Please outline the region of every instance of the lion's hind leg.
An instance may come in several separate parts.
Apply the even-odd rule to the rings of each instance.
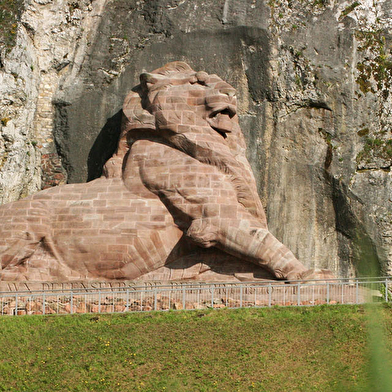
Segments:
[[[1,265],[0,280],[14,280],[18,279],[26,273],[29,261],[40,245],[42,241],[33,240],[29,237],[29,233],[25,233],[25,238],[21,238],[10,241],[10,245],[1,250],[0,261],[1,259]]]
[[[59,269],[59,264],[55,254],[53,254],[51,243],[51,227],[50,223],[51,217],[45,204],[41,201],[30,199],[26,199],[12,203],[0,207],[0,280],[46,280],[50,278],[49,267],[52,271],[54,268]]]

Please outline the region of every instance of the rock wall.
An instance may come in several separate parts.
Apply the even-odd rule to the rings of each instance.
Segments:
[[[0,33],[0,160],[0,201],[4,203],[24,197],[41,189],[67,182],[67,171],[58,152],[58,147],[54,138],[54,128],[56,111],[53,102],[58,91],[64,82],[66,75],[71,77],[74,84],[78,83],[77,77],[80,67],[88,53],[88,40],[93,38],[96,24],[105,1],[101,0],[89,1],[27,0],[19,7],[22,11],[19,15],[15,15],[15,22],[2,25]],[[11,33],[8,29],[15,29],[15,37],[12,41],[6,37]],[[10,4],[9,9],[16,0],[4,0],[4,4]],[[1,13],[7,17],[9,13],[5,8]]]
[[[100,176],[103,164],[114,150],[118,134],[122,101],[142,70],[151,70],[173,60],[186,60],[193,68],[217,74],[237,88],[241,123],[248,143],[249,158],[256,176],[259,192],[267,212],[270,230],[281,240],[309,267],[329,268],[340,276],[392,273],[391,114],[392,102],[389,92],[392,79],[391,36],[391,3],[387,0],[144,0],[25,0],[24,9],[17,24],[16,44],[11,51],[2,50],[0,65],[0,195],[2,202],[14,200],[42,188],[66,182],[80,182]]]

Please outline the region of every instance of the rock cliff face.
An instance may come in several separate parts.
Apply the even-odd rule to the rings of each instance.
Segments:
[[[391,33],[391,3],[386,0],[188,0],[25,0],[18,19],[4,27],[0,60],[0,197],[2,202],[14,200],[43,188],[67,182],[80,182],[100,176],[103,164],[112,155],[118,135],[122,101],[142,70],[152,70],[172,60],[185,60],[194,68],[217,74],[238,90],[241,127],[247,139],[249,156],[258,184],[259,193],[266,208],[270,230],[309,267],[328,268],[340,276],[351,276],[355,274],[392,273],[392,206],[391,161],[392,157],[391,124],[392,100],[389,93],[392,80]],[[14,31],[14,42],[3,38]]]

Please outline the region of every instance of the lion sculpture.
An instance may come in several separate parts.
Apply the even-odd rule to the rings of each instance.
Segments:
[[[65,281],[73,280],[112,279],[209,279],[247,276],[251,279],[268,276],[288,280],[311,278],[316,276],[313,270],[308,270],[291,252],[268,231],[265,214],[257,192],[254,178],[245,154],[245,142],[237,119],[235,89],[215,75],[193,71],[185,62],[172,62],[150,73],[142,73],[139,84],[126,98],[123,107],[123,123],[117,151],[105,164],[103,177],[85,184],[70,184],[45,190],[25,199],[0,207],[0,280]]]

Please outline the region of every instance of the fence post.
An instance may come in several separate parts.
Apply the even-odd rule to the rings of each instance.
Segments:
[[[329,304],[330,300],[330,286],[328,281],[327,283],[327,304]]]
[[[156,312],[157,308],[157,290],[155,285],[154,292],[154,309]]]
[[[344,286],[345,288],[344,282],[340,281],[341,289],[341,304],[344,304]]]
[[[99,303],[98,306],[99,304],[98,313],[101,313],[101,291],[100,290],[98,291],[99,297]]]
[[[15,308],[14,315],[18,315],[18,295],[16,292],[15,297]]]
[[[301,289],[300,282],[298,282],[297,285],[297,306],[300,306],[301,300],[301,295],[300,293]]]
[[[185,286],[183,286],[183,302],[182,300],[183,304],[183,309],[184,311],[186,307],[185,292]]]
[[[385,281],[385,302],[388,303],[388,278],[386,278]]]
[[[312,287],[312,306],[315,306],[315,288],[316,284],[313,284]]]
[[[240,288],[240,308],[244,307],[243,306],[243,286],[241,283]]]
[[[213,309],[214,305],[214,286],[212,286],[211,291],[211,306]]]
[[[129,311],[129,289],[127,289],[126,292],[126,311]]]
[[[356,304],[360,303],[359,302],[359,290],[358,279],[356,279]]]
[[[46,308],[46,304],[45,301],[46,303],[45,293],[43,293],[43,315],[45,315]]]
[[[272,305],[272,297],[271,299],[272,294],[272,290],[271,283],[269,283],[268,286],[268,306],[271,307]]]
[[[254,290],[254,307],[256,307],[256,285],[253,286]]]
[[[73,314],[73,293],[71,290],[70,308],[70,313]]]

